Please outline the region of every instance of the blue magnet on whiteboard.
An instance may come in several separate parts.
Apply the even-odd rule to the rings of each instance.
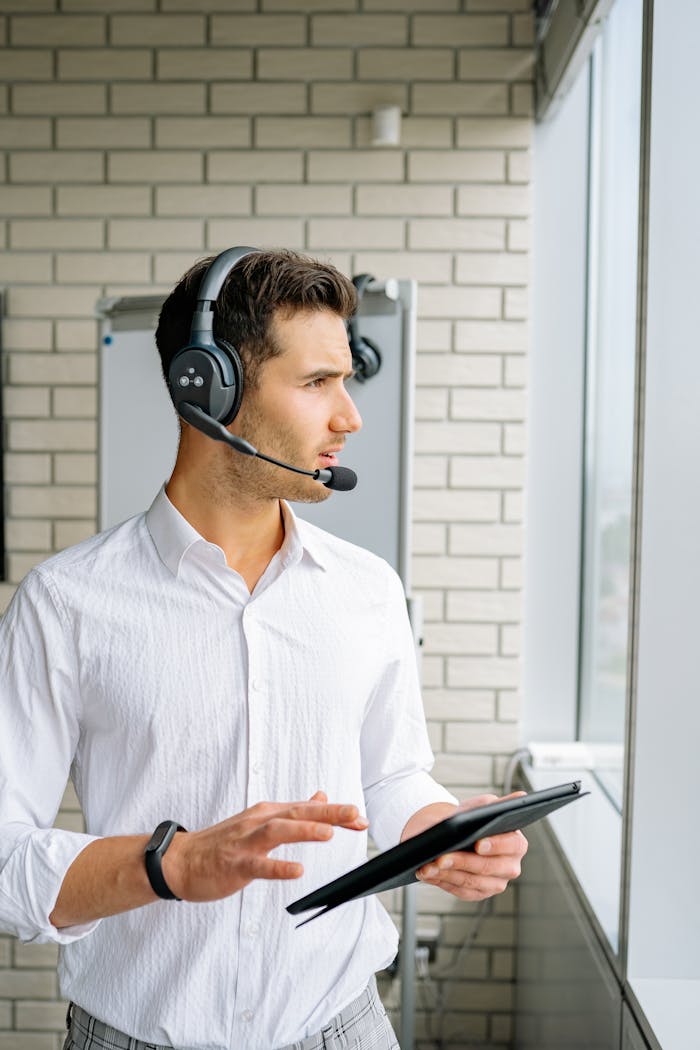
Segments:
[[[111,345],[113,340],[111,335],[106,335],[103,340],[104,344],[107,345]]]

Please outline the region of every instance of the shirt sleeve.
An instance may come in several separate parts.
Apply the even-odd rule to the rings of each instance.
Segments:
[[[363,725],[361,743],[364,794],[371,834],[380,851],[396,845],[407,822],[421,808],[436,803],[457,803],[457,799],[430,776],[434,760],[428,737],[420,691],[414,639],[407,613],[403,587],[398,576],[391,569],[388,584],[385,629],[387,658],[382,676],[370,701]]]
[[[60,830],[53,827],[69,774],[80,732],[78,679],[73,641],[53,590],[39,571],[34,569],[20,586],[0,623],[0,930],[11,933],[26,942],[67,944],[89,934],[100,921],[57,930],[49,920],[67,870],[81,851],[96,837]]]

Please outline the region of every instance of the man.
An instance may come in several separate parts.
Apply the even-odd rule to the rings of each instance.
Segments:
[[[53,557],[26,577],[3,620],[0,642],[0,926],[27,940],[59,943],[61,990],[74,1004],[67,1049],[172,1047],[202,1050],[397,1046],[372,977],[396,954],[396,930],[374,896],[351,903],[298,930],[284,908],[290,901],[365,860],[367,827],[383,849],[453,813],[456,801],[427,774],[432,763],[419,696],[412,642],[400,581],[382,560],[295,518],[286,501],[317,501],[331,495],[318,481],[240,454],[183,423],[174,472],[148,512]],[[346,439],[362,425],[345,385],[353,370],[344,323],[355,307],[354,288],[335,269],[287,252],[247,255],[228,275],[216,304],[214,335],[238,347],[244,372],[243,402],[228,429],[265,453],[312,471],[335,466]],[[423,879],[467,900],[500,892],[518,872],[526,841],[515,832],[481,843],[480,853],[448,855],[422,873]],[[166,377],[175,354],[186,344],[206,259],[187,273],[163,307],[156,339]],[[87,835],[52,829],[69,771],[86,815]]]

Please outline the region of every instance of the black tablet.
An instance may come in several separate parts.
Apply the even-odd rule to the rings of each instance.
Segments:
[[[472,850],[481,838],[522,828],[588,793],[581,791],[580,780],[456,813],[423,832],[394,847],[288,905],[286,910],[294,915],[316,908],[323,909],[304,921],[309,921],[345,902],[416,881],[416,871],[441,855],[458,850]]]

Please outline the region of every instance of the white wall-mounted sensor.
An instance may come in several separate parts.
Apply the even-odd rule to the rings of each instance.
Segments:
[[[375,108],[372,113],[372,146],[400,146],[401,134],[401,108],[396,105],[388,105]]]

